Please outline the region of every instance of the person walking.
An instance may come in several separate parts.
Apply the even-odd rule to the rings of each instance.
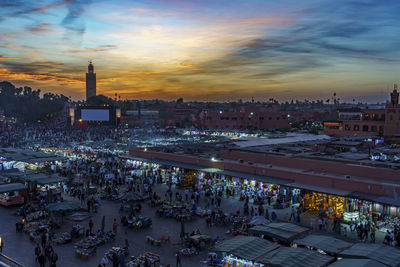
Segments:
[[[91,202],[89,198],[87,200],[87,207],[88,213],[90,213],[91,207]]]
[[[116,235],[117,231],[117,228],[118,224],[116,218],[114,218],[113,225],[113,231]]]
[[[293,206],[292,205],[291,214],[289,219],[289,223],[292,219],[292,217],[295,222],[295,210]]]
[[[372,244],[373,243],[375,243],[375,235],[376,229],[375,225],[372,225],[371,230],[370,236]]]
[[[108,265],[109,261],[106,255],[105,254],[101,260],[100,264],[102,267],[106,267]]]
[[[181,253],[180,251],[177,251],[176,256],[176,267],[182,267],[181,260],[181,256],[182,258]]]
[[[187,203],[189,195],[189,190],[186,188],[184,192],[185,194],[185,200]]]
[[[43,249],[45,249],[46,245],[46,240],[47,242],[46,237],[47,236],[43,233],[41,237],[41,244]]]
[[[45,267],[46,259],[45,255],[42,253],[41,253],[38,258],[38,260],[40,267]]]
[[[38,261],[38,258],[41,253],[41,250],[39,245],[38,244],[35,248],[34,252],[35,256],[35,261],[39,262]]]
[[[94,224],[92,219],[90,219],[89,224],[89,232],[91,236],[92,234],[92,232]]]
[[[58,256],[56,252],[54,250],[53,253],[52,253],[50,261],[51,261],[50,267],[56,267],[56,264],[58,260]]]
[[[310,220],[310,226],[313,232],[314,231],[316,230],[315,227],[315,218],[313,215]]]
[[[353,232],[354,232],[355,228],[355,224],[353,220],[353,218],[351,218],[350,223],[350,231]]]
[[[322,218],[319,218],[318,222],[319,230],[321,231],[323,227],[323,222]]]

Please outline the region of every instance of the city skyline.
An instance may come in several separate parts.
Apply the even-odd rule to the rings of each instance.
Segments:
[[[77,100],[85,98],[85,77],[88,61],[92,59],[96,68],[98,93],[112,97],[116,92],[124,99],[175,99],[182,97],[186,100],[234,101],[238,99],[264,101],[272,97],[280,101],[295,99],[329,99],[335,91],[340,99],[375,102],[387,100],[388,91],[398,82],[400,55],[398,48],[400,41],[399,23],[396,16],[400,6],[397,1],[385,1],[384,5],[376,1],[303,1],[282,1],[278,3],[262,1],[86,1],[23,1],[5,0],[0,3],[0,80],[10,81],[19,86],[27,85],[47,92],[62,93]]]

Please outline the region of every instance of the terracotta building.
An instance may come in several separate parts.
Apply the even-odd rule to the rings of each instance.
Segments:
[[[250,130],[275,129],[286,129],[290,127],[287,115],[285,112],[278,111],[276,107],[243,106],[233,110],[226,111],[224,110],[203,110],[199,116],[200,127],[204,129],[221,129]]]
[[[400,140],[400,115],[399,94],[397,91],[396,85],[395,88],[391,94],[391,102],[383,109],[358,109],[360,108],[340,110],[338,112],[338,119],[334,121],[324,121],[324,133],[328,135],[341,136],[359,136],[366,135],[373,136],[371,135],[383,136],[389,140]]]

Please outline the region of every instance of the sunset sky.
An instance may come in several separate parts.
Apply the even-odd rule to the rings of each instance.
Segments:
[[[394,83],[400,82],[400,1],[338,0],[274,0],[250,1],[222,0],[118,1],[48,0],[0,0],[0,81],[7,80],[19,86],[29,85],[35,89],[65,94],[77,100],[85,97],[85,76],[88,60],[92,59],[97,73],[97,93],[112,96],[117,92],[123,99],[170,99],[227,101],[256,99],[261,101],[273,98],[280,100],[303,99],[326,99],[335,92],[342,100],[385,101]]]

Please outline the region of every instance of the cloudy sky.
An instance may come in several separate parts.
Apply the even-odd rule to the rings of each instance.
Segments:
[[[62,93],[75,99],[83,99],[88,60],[93,59],[98,81],[98,93],[111,96],[117,93],[124,99],[175,99],[181,96],[185,99],[228,101],[254,98],[261,101],[273,98],[280,100],[329,98],[335,91],[340,98],[347,100],[380,101],[387,99],[388,88],[392,89],[393,83],[400,82],[400,0],[375,1],[365,0],[266,0],[254,1],[218,0],[112,1],[92,0],[0,0],[0,80],[12,81],[19,86],[27,85],[47,91]]]

